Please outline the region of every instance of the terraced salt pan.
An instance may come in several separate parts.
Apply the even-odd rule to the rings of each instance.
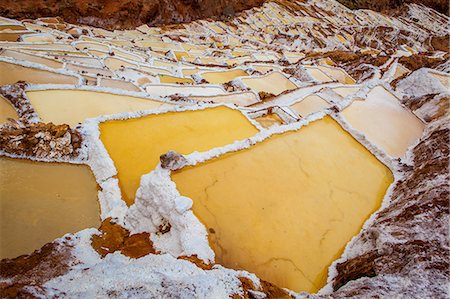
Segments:
[[[271,93],[277,95],[287,90],[292,90],[297,88],[297,86],[283,75],[282,73],[278,72],[273,72],[269,74],[261,77],[249,78],[243,78],[241,79],[243,83],[253,90],[257,92],[264,92]]]
[[[159,75],[160,83],[177,84],[194,84],[194,80],[190,78],[183,78],[167,75]]]
[[[75,48],[79,50],[94,50],[106,52],[109,52],[110,48],[109,46],[101,43],[93,42],[75,42],[74,45]]]
[[[13,42],[14,42],[18,41],[21,36],[32,32],[28,31],[25,31],[27,30],[22,31],[4,30],[2,31],[0,31],[0,41]]]
[[[17,31],[23,31],[27,29],[26,27],[21,24],[17,23],[4,23],[3,24],[3,20],[0,20],[2,23],[1,25],[0,23],[0,31],[6,30]]]
[[[30,43],[39,42],[51,42],[51,43],[56,41],[56,39],[53,35],[45,33],[36,33],[34,34],[30,34],[22,35],[21,37],[21,41],[26,42],[32,42]]]
[[[445,73],[441,72],[430,71],[429,74],[433,77],[439,80],[443,86],[447,88],[448,90],[450,87],[450,75]]]
[[[126,61],[122,59],[110,57],[108,57],[104,59],[104,64],[110,69],[114,71],[124,67],[137,67],[139,66],[135,63]]]
[[[56,72],[48,71],[44,69],[28,67],[17,63],[13,63],[8,61],[4,61],[0,60],[0,85],[13,84],[19,81],[25,81],[29,83],[40,84],[78,84],[80,80],[80,77],[71,76],[60,72]]]
[[[75,48],[73,47],[69,44],[59,43],[39,43],[11,42],[0,42],[0,47],[3,48],[14,48],[18,47],[22,49],[37,49],[44,50],[65,51],[74,52]]]
[[[100,75],[105,76],[114,76],[114,74],[112,71],[105,69],[94,67],[85,66],[72,63],[67,63],[65,68],[69,70],[76,71],[84,74],[88,74],[95,75],[100,77]]]
[[[333,79],[322,71],[322,70],[317,67],[308,67],[306,66],[304,67],[311,76],[317,81],[323,83],[329,82],[333,81]]]
[[[100,124],[100,137],[114,163],[118,173],[119,183],[123,197],[128,205],[133,204],[136,191],[139,186],[141,176],[153,170],[159,161],[159,157],[171,149],[183,154],[187,154],[197,151],[204,151],[250,137],[259,132],[248,119],[238,111],[224,106],[219,107],[202,110],[178,112],[150,115],[135,119],[108,121]]]
[[[252,65],[252,69],[253,68],[258,71],[264,74],[274,71],[281,71],[280,67],[273,65],[268,65],[254,64],[256,65]]]
[[[355,84],[355,80],[351,77],[344,71],[340,69],[329,67],[321,66],[317,67],[329,77],[334,79],[339,82],[343,84]]]
[[[13,258],[23,254],[29,254],[40,248],[45,244],[69,232],[73,233],[89,227],[98,227],[100,223],[99,206],[97,199],[97,187],[95,179],[88,166],[81,165],[35,162],[29,160],[15,159],[0,157],[0,203],[1,207],[0,228],[1,235],[0,250],[0,259],[7,258]]]
[[[22,52],[6,49],[0,53],[0,56],[10,57],[16,59],[24,61],[28,61],[34,63],[41,64],[51,68],[58,69],[59,69],[63,67],[63,63],[60,62],[55,60],[38,56]]]
[[[311,114],[322,110],[330,107],[331,105],[326,101],[320,97],[316,95],[311,95],[294,104],[290,106],[293,110],[297,112],[300,116],[305,117]]]
[[[236,78],[239,77],[244,76],[248,76],[248,74],[244,71],[240,69],[236,69],[236,70],[223,71],[215,72],[204,72],[200,74],[202,78],[203,78],[210,83],[215,84],[222,84],[231,81]]]
[[[367,139],[382,149],[388,154],[393,157],[403,157],[408,147],[414,144],[421,136],[425,126],[423,122],[412,113],[401,105],[396,97],[389,92],[382,86],[377,86],[370,91],[365,100],[356,100],[348,107],[342,111],[342,115],[351,126],[365,135]]]
[[[283,120],[275,113],[268,113],[268,114],[257,117],[254,119],[264,128],[269,128],[275,125],[280,125],[284,124]]]
[[[251,92],[244,92],[240,93],[232,93],[223,95],[213,96],[192,96],[188,99],[199,101],[211,102],[216,103],[228,103],[243,107],[249,106],[255,104],[259,102],[259,100],[255,93]]]
[[[73,127],[80,123],[84,122],[85,119],[97,117],[101,115],[106,115],[127,112],[156,109],[164,105],[169,104],[148,99],[124,95],[85,90],[55,89],[57,90],[43,90],[25,91],[32,105],[43,122],[52,122],[56,124],[61,124],[66,123]]]
[[[357,93],[360,89],[360,87],[351,87],[343,86],[341,87],[336,87],[332,88],[333,91],[345,98],[346,97],[353,94]]]
[[[141,91],[139,87],[138,87],[132,83],[127,81],[104,78],[100,78],[102,79],[99,79],[99,86],[106,87],[114,88],[117,89],[121,89],[134,92],[139,92]]]
[[[407,68],[400,64],[398,64],[395,71],[393,79],[396,79],[401,77],[406,74],[410,72]]]
[[[328,266],[341,255],[347,242],[358,233],[366,219],[379,208],[387,188],[393,180],[392,173],[366,149],[329,117],[325,117],[297,130],[273,136],[247,149],[229,153],[199,164],[173,172],[172,178],[181,194],[193,200],[193,212],[208,229],[210,244],[216,254],[216,262],[230,268],[247,270],[279,286],[298,291],[316,292],[326,283]]]
[[[185,85],[165,84],[150,84],[145,86],[145,89],[149,95],[153,96],[164,97],[173,95],[188,96],[213,96],[226,94],[225,90],[220,86],[209,85],[195,86],[188,85],[184,86]]]
[[[14,119],[18,119],[18,116],[16,111],[12,105],[4,98],[0,96],[0,124],[8,121],[8,118]]]

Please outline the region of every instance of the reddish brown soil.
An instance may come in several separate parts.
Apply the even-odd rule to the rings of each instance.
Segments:
[[[0,277],[9,279],[0,282],[0,298],[35,298],[36,293],[45,293],[41,286],[46,282],[53,278],[64,274],[68,271],[70,262],[72,261],[71,246],[69,240],[65,240],[61,243],[55,242],[46,244],[40,249],[29,255],[25,255],[12,259],[4,259],[0,261]]]
[[[248,299],[260,298],[254,295],[253,291],[260,292],[264,293],[267,299],[293,299],[287,292],[280,288],[270,283],[260,279],[260,288],[257,288],[254,284],[249,278],[243,277],[238,277],[241,282],[244,293],[243,296],[236,294],[231,297],[235,299],[241,298]]]
[[[449,0],[387,0],[379,0],[375,1],[371,0],[337,0],[341,3],[352,9],[369,9],[382,12],[390,11],[394,9],[399,9],[403,5],[409,3],[415,3],[424,5],[433,8],[433,9],[442,13],[448,15],[449,11]]]
[[[103,221],[99,229],[102,234],[92,236],[91,243],[93,248],[102,256],[119,251],[123,254],[131,258],[139,258],[151,254],[155,254],[157,253],[153,246],[149,233],[142,233],[130,235],[129,231],[119,225],[112,222],[110,218]]]
[[[229,16],[246,9],[261,5],[265,0],[248,0],[244,1],[236,0],[167,0],[163,1],[155,0],[136,0],[120,1],[98,0],[68,0],[64,1],[52,0],[2,0],[0,4],[0,16],[19,19],[57,16],[70,23],[83,24],[110,29],[131,29],[143,24],[155,25],[170,24],[188,22],[201,18]]]

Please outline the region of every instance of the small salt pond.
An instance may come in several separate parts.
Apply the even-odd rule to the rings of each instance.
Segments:
[[[357,234],[368,217],[379,208],[384,195],[393,178],[389,169],[378,160],[330,117],[326,117],[298,130],[276,135],[247,149],[223,155],[206,162],[174,172],[172,178],[181,194],[192,199],[194,213],[206,227],[211,245],[216,255],[216,262],[227,267],[253,272],[263,279],[295,291],[316,292],[325,285],[329,265],[341,255],[346,244]]]
[[[73,127],[87,119],[105,115],[127,112],[155,109],[168,104],[144,98],[101,92],[82,90],[61,90],[50,90],[28,91],[26,93],[31,103],[43,122],[52,122],[57,124],[67,123]]]
[[[136,191],[139,186],[141,176],[153,170],[159,162],[159,156],[171,150],[184,154],[188,154],[194,151],[204,151],[250,137],[259,132],[241,112],[222,106],[214,108],[196,111],[174,112],[146,116],[134,119],[112,121],[108,121],[100,124],[101,138],[118,171],[119,182],[123,196],[128,205],[131,205],[134,201]]]
[[[11,258],[24,254],[29,254],[40,248],[45,244],[68,233],[74,233],[81,230],[92,227],[96,228],[100,225],[99,208],[97,197],[97,185],[94,177],[88,166],[68,164],[36,162],[25,160],[0,157],[0,233],[1,237],[0,248],[0,259]]]
[[[201,73],[201,77],[203,78],[210,83],[215,84],[222,84],[230,81],[238,77],[244,76],[248,76],[248,75],[245,71],[238,69],[234,70],[215,72],[205,72]]]
[[[47,71],[41,69],[28,67],[4,61],[0,61],[0,85],[13,84],[19,81],[24,81],[29,83],[42,84],[79,84],[79,78],[77,77],[54,72]]]
[[[233,93],[215,96],[192,96],[188,98],[190,99],[200,101],[219,103],[229,103],[237,105],[243,107],[252,105],[258,103],[259,101],[255,93],[251,92],[244,92],[240,93]]]
[[[297,87],[295,84],[285,77],[282,73],[278,72],[273,72],[269,74],[261,77],[251,78],[243,78],[241,79],[243,83],[253,90],[257,92],[264,92],[271,93],[277,95],[285,91],[290,90],[296,89]]]
[[[255,120],[256,121],[264,128],[269,128],[275,125],[280,125],[284,124],[283,120],[275,113],[269,113],[264,115],[256,117]]]
[[[160,83],[177,84],[193,84],[194,82],[194,80],[190,78],[183,78],[167,75],[159,75]]]
[[[423,122],[412,113],[401,105],[396,97],[381,86],[377,86],[368,93],[366,100],[356,100],[348,107],[341,112],[344,117],[351,126],[362,133],[372,142],[388,153],[391,157],[403,157],[408,147],[415,143],[421,136],[425,126]]]
[[[320,97],[316,95],[311,95],[307,97],[296,103],[292,105],[291,104],[291,108],[297,112],[300,116],[305,117],[311,114],[322,110],[327,108],[331,106],[329,103]]]
[[[8,121],[8,118],[14,119],[18,119],[18,116],[16,111],[10,103],[4,98],[0,96],[0,124]]]

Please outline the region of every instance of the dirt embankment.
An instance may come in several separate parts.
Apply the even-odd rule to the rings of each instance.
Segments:
[[[0,15],[6,17],[20,19],[46,17],[60,17],[69,23],[82,24],[109,29],[132,29],[143,24],[154,25],[173,24],[213,17],[231,16],[240,11],[261,5],[265,0],[249,0],[245,1],[235,0],[168,0],[164,1],[154,0],[131,0],[123,1],[95,0],[67,0],[63,1],[53,0],[2,0],[0,4]]]
[[[449,0],[379,0],[375,1],[371,0],[337,0],[341,3],[352,9],[369,9],[381,12],[388,12],[399,8],[405,4],[411,3],[415,3],[424,5],[432,8],[437,11],[446,15],[450,14],[449,13]]]

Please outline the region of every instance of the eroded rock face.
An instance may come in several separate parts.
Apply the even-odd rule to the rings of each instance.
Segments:
[[[45,296],[45,292],[41,285],[53,278],[64,274],[68,271],[73,258],[71,250],[72,246],[69,238],[61,241],[56,241],[45,245],[40,249],[29,255],[25,255],[12,259],[4,259],[0,261],[0,277],[7,279],[0,282],[0,298],[34,298],[38,294]]]
[[[231,0],[215,1],[217,0],[170,0],[166,1],[150,0],[115,1],[97,0],[90,1],[84,0],[76,0],[62,1],[52,0],[48,1],[42,0],[33,1],[25,0],[14,1],[10,0],[5,0],[0,3],[0,15],[7,17],[20,19],[59,16],[67,22],[83,24],[110,29],[130,29],[144,24],[155,25],[171,24],[192,21],[201,18],[215,17],[232,15],[237,12],[257,6],[261,5],[265,0],[251,0],[247,1]]]
[[[32,123],[26,124],[19,122],[11,122],[3,125],[0,129],[0,150],[6,153],[14,155],[25,156],[40,158],[74,158],[78,156],[82,138],[79,132],[70,128],[67,124],[55,125],[52,123]]]
[[[416,3],[425,5],[434,9],[444,14],[448,14],[449,10],[449,2],[445,0],[394,0],[396,1],[388,0],[381,0],[377,1],[365,0],[337,0],[348,7],[352,9],[368,9],[385,12],[397,9],[401,9],[401,5],[408,3]]]

